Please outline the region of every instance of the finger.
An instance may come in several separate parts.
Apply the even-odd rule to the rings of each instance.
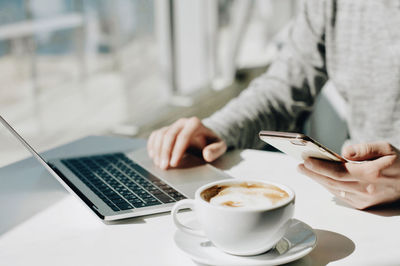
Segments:
[[[191,137],[190,144],[190,145],[197,148],[201,150],[206,146],[213,143],[218,142],[220,141],[219,137],[216,136],[215,133],[208,128],[207,128],[202,125],[196,130],[196,136],[198,137],[192,138]]]
[[[227,151],[227,146],[225,142],[224,141],[220,141],[211,144],[205,147],[202,152],[204,160],[208,162],[211,162],[218,158]]]
[[[361,164],[345,163],[345,166],[350,175],[357,179],[361,181],[375,182],[384,175],[391,175],[390,167],[396,162],[396,155],[390,155],[388,156],[384,156],[374,160],[365,162]]]
[[[153,131],[150,136],[147,142],[147,150],[150,158],[153,158],[154,157],[154,153],[153,149],[154,145],[155,132]]]
[[[166,127],[159,129],[156,133],[154,143],[154,163],[158,166],[160,166],[160,155],[161,147],[164,135],[167,129],[167,127]]]
[[[307,158],[304,162],[304,164],[307,169],[324,176],[326,176],[332,179],[348,182],[355,181],[358,180],[351,176],[344,164],[339,162],[332,162],[324,160],[321,160],[313,158]]]
[[[184,125],[182,120],[179,120],[171,126],[166,132],[163,139],[161,151],[161,158],[160,167],[163,169],[167,169],[169,165],[172,151],[172,147],[173,148],[178,134],[182,129]]]
[[[392,155],[396,153],[395,149],[392,145],[387,142],[373,142],[371,143],[365,143],[350,145],[343,148],[343,156],[350,160],[360,161],[367,160],[375,159],[387,155]]]
[[[373,185],[367,183],[353,182],[342,182],[335,180],[329,178],[313,172],[309,170],[302,164],[298,166],[298,170],[302,173],[308,176],[323,186],[333,194],[357,209],[364,209],[373,205],[377,202],[373,200],[375,189]],[[345,191],[345,198],[341,194]]]
[[[360,194],[364,192],[365,192],[365,190],[362,185],[361,185],[357,182],[344,182],[336,180],[312,171],[308,169],[303,165],[305,164],[301,164],[298,166],[298,170],[302,173],[308,176],[314,180],[318,183],[329,189],[340,191],[343,191],[356,194]]]
[[[178,135],[176,139],[176,141],[172,151],[172,155],[171,159],[170,164],[172,167],[176,167],[183,156],[184,153],[188,147],[191,139],[196,131],[197,130],[202,126],[201,121],[197,118],[190,118],[186,123],[185,125]]]

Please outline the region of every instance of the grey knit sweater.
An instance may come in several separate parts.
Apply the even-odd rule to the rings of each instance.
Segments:
[[[288,36],[278,56],[266,73],[256,79],[237,98],[232,100],[222,109],[203,121],[209,127],[227,142],[228,146],[238,148],[255,147],[259,145],[258,132],[263,129],[286,131],[297,131],[304,118],[312,111],[314,101],[324,84],[330,80],[348,104],[347,121],[352,142],[362,142],[378,140],[385,140],[400,148],[400,0],[307,0],[302,3],[301,11],[292,25]]]

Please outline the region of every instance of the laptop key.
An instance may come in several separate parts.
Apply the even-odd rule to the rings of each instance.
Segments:
[[[132,207],[129,203],[120,203],[116,205],[122,210],[124,210],[133,209],[133,205]]]
[[[139,208],[145,207],[149,206],[145,204],[147,203],[141,202],[139,203],[135,203],[133,204],[135,208]]]
[[[160,200],[160,201],[164,203],[168,203],[175,202],[175,200],[171,198],[167,195],[163,193],[159,193],[161,194],[156,194],[155,197]]]
[[[145,203],[143,201],[137,198],[138,199],[134,199],[128,200],[130,204],[131,204],[136,207],[138,204]]]
[[[144,203],[147,205],[145,206],[151,206],[158,205],[161,203],[157,201],[152,201]]]
[[[150,198],[152,199],[145,199],[146,204],[160,204],[160,201],[159,200],[155,198]]]
[[[172,192],[174,193],[168,193],[170,194],[168,195],[176,200],[180,200],[186,198],[185,196],[178,192]]]
[[[120,209],[116,206],[110,202],[106,202],[109,207],[112,207],[110,208],[114,211],[119,211]]]

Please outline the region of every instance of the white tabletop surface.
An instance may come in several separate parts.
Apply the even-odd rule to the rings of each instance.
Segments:
[[[106,225],[85,206],[67,192],[40,166],[31,159],[27,159],[0,169],[0,265],[175,265],[197,265],[176,247],[173,240],[175,229],[169,214],[162,214],[130,219]],[[253,178],[269,180],[286,184],[296,191],[296,206],[295,217],[311,226],[316,232],[318,239],[317,247],[304,258],[289,265],[400,265],[400,206],[396,205],[369,211],[359,211],[349,207],[333,196],[319,185],[296,171],[297,162],[283,154],[252,150],[244,150],[229,153],[214,164],[236,178]],[[144,145],[143,141],[104,137],[89,137],[45,153],[45,158],[130,149]],[[191,211],[180,214],[183,219],[190,219]]]

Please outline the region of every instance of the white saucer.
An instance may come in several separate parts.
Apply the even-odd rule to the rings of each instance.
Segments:
[[[277,265],[287,263],[301,258],[311,252],[315,246],[317,239],[315,234],[311,227],[299,220],[293,219],[289,229],[282,240],[277,245],[277,247],[265,253],[254,256],[237,256],[228,254],[218,249],[206,238],[190,235],[179,230],[175,231],[174,240],[177,246],[193,260],[198,263],[211,265],[248,266],[271,265]]]

